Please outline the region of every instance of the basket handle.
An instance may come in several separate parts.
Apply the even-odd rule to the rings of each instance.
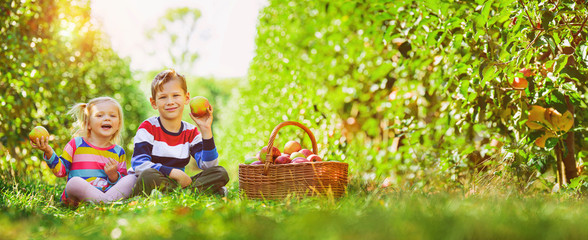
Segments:
[[[277,125],[273,130],[270,136],[267,149],[268,149],[268,154],[266,154],[266,158],[264,172],[262,173],[266,176],[268,171],[270,162],[272,161],[272,148],[276,137],[278,132],[282,127],[290,125],[293,125],[301,128],[307,133],[311,140],[313,149],[313,153],[317,153],[318,149],[315,137],[308,127],[307,127],[300,123],[293,121],[286,121]]]

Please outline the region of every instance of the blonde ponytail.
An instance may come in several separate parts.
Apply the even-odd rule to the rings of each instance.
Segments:
[[[86,103],[77,103],[68,111],[68,115],[71,115],[74,119],[75,121],[73,125],[72,134],[75,137],[79,136],[84,137],[88,137],[88,123],[89,119],[88,104]]]

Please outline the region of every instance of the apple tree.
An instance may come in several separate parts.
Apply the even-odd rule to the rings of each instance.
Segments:
[[[47,1],[3,1],[0,5],[0,35],[3,40],[0,44],[1,51],[0,58],[0,89],[1,93],[0,104],[0,170],[10,176],[15,176],[26,173],[39,173],[31,175],[43,177],[41,154],[30,147],[27,136],[30,130],[37,125],[45,126],[53,136],[50,143],[58,153],[71,137],[72,116],[65,115],[70,107],[77,102],[85,102],[94,97],[105,95],[112,96],[120,102],[124,109],[126,123],[123,132],[123,142],[125,149],[132,143],[132,136],[141,120],[145,118],[146,101],[142,93],[137,89],[138,82],[131,77],[128,60],[121,59],[111,49],[107,39],[90,17],[89,1],[78,1],[51,0]]]
[[[251,66],[248,82],[236,92],[231,105],[235,117],[226,123],[236,129],[226,133],[239,140],[226,148],[254,151],[266,142],[272,128],[282,121],[293,120],[307,125],[314,131],[324,158],[350,162],[350,171],[359,179],[387,179],[393,183],[409,186],[425,186],[434,182],[442,186],[459,186],[468,172],[486,169],[492,175],[513,176],[523,187],[551,167],[559,169],[560,182],[570,181],[585,155],[585,125],[586,32],[587,6],[580,2],[559,2],[530,3],[508,0],[455,2],[451,1],[393,1],[371,0],[366,2],[290,1],[272,1],[262,12],[258,29],[256,56]],[[569,110],[575,121],[569,131],[557,131],[547,125],[538,130],[527,127],[529,109],[534,105],[556,110],[563,116]],[[544,149],[533,143],[546,132],[554,133],[554,138],[547,138]],[[285,134],[304,139],[304,135],[293,130]]]

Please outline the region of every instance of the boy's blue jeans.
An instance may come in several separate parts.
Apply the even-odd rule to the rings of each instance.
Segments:
[[[134,187],[132,192],[131,197],[143,194],[143,195],[148,196],[153,189],[158,189],[163,192],[168,192],[180,187],[177,182],[155,169],[147,169],[140,174]],[[197,174],[191,177],[192,183],[187,188],[194,189],[192,190],[208,193],[220,193],[224,190],[220,189],[227,184],[229,180],[228,174],[222,166],[216,166],[204,170]]]

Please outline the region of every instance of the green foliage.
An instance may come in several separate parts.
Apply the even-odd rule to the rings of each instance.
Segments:
[[[242,87],[229,104],[233,117],[226,126],[234,127],[225,134],[234,138],[222,146],[231,152],[239,152],[238,161],[248,154],[253,154],[268,142],[270,132],[280,121],[291,120],[300,122],[311,128],[317,137],[320,152],[325,158],[349,162],[352,176],[368,180],[393,179],[393,183],[426,185],[434,179],[441,179],[440,185],[455,186],[456,180],[478,163],[466,156],[475,151],[481,152],[487,164],[508,164],[507,168],[496,168],[492,171],[510,171],[522,181],[533,181],[537,177],[527,166],[533,157],[553,154],[525,142],[530,131],[524,124],[529,104],[537,104],[563,110],[568,99],[575,106],[575,134],[585,136],[586,89],[586,39],[588,26],[582,26],[588,12],[585,4],[569,2],[564,3],[511,1],[411,1],[407,2],[372,0],[364,2],[344,1],[271,1],[261,14],[256,43],[256,56],[250,68],[248,83]],[[513,89],[511,81],[523,67],[532,69],[535,75],[527,78],[530,87],[522,91]],[[311,146],[301,130],[285,129],[277,138],[278,146],[291,139],[301,139]],[[577,137],[577,151],[585,151],[585,137]]]
[[[146,102],[142,92],[136,87],[138,83],[132,78],[128,61],[120,58],[112,50],[105,35],[91,22],[89,2],[84,0],[72,6],[69,1],[59,0],[49,1],[4,1],[0,6],[0,35],[3,40],[0,44],[2,51],[0,58],[0,68],[2,73],[0,83],[0,123],[0,167],[3,171],[10,170],[13,176],[26,172],[38,172],[42,178],[40,152],[33,152],[28,142],[28,133],[36,125],[44,125],[53,136],[50,143],[58,153],[71,138],[70,128],[74,119],[66,114],[71,106],[79,102],[86,102],[92,98],[105,95],[114,97],[123,105],[126,125],[123,131],[123,146],[127,149],[139,124],[145,117]]]

